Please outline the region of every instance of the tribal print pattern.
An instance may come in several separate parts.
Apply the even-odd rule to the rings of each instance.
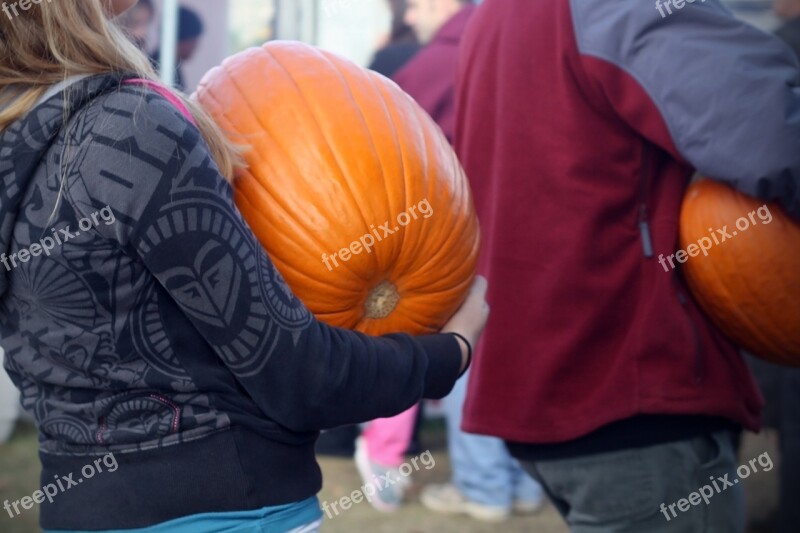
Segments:
[[[159,95],[137,86],[122,86],[115,77],[94,77],[80,82],[72,95],[74,114],[64,126],[62,96],[52,97],[2,134],[2,146],[14,146],[0,161],[0,246],[11,253],[25,248],[55,228],[67,228],[74,235],[46,256],[40,255],[9,270],[0,268],[0,332],[8,371],[22,391],[23,406],[35,416],[42,434],[42,450],[51,453],[68,453],[97,445],[126,450],[167,444],[211,432],[231,424],[226,413],[214,408],[214,396],[196,383],[200,365],[218,369],[220,360],[238,378],[251,377],[263,370],[276,349],[288,342],[295,345],[313,318],[291,292],[233,205],[231,187],[219,174],[197,130]],[[76,230],[78,218],[107,205],[115,214],[115,222],[85,231]]]

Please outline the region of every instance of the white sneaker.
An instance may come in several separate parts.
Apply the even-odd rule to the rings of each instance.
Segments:
[[[536,514],[542,510],[545,505],[544,499],[536,501],[526,501],[516,500],[514,503],[512,508],[514,513],[520,515],[531,515]]]
[[[504,507],[487,505],[468,500],[454,485],[449,483],[440,485],[430,485],[423,490],[420,496],[421,503],[430,510],[442,513],[457,514],[466,514],[474,519],[486,522],[503,522],[511,516],[511,510]]]
[[[370,485],[373,489],[373,495],[365,495],[368,502],[377,510],[383,512],[392,512],[397,510],[402,504],[406,490],[409,485],[409,479],[400,474],[397,468],[387,467],[371,461],[367,455],[366,442],[363,437],[359,437],[356,441],[355,463],[365,486]]]

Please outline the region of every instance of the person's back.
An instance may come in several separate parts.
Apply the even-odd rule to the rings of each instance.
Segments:
[[[407,8],[407,0],[387,0],[387,4],[392,14],[392,27],[387,43],[377,51],[371,63],[368,68],[390,78],[414,56],[419,52],[421,45],[412,29],[404,20]]]
[[[734,345],[714,327],[691,299],[675,260],[680,202],[694,168],[709,176],[726,179],[748,193],[782,201],[795,214],[800,213],[797,184],[800,167],[798,116],[784,116],[798,109],[797,71],[787,50],[775,40],[733,19],[717,2],[662,6],[664,18],[653,4],[615,0],[531,2],[524,0],[488,0],[474,17],[462,47],[456,146],[472,185],[482,228],[483,252],[479,270],[490,279],[493,315],[471,378],[465,413],[464,430],[499,436],[511,442],[515,455],[532,461],[564,459],[685,441],[708,453],[713,443],[707,436],[734,427],[757,428],[761,398]],[[652,493],[632,482],[608,507],[627,501],[634,510]],[[635,455],[615,458],[635,465],[653,462]],[[595,486],[587,476],[583,493],[596,499]],[[567,506],[579,514],[582,503],[573,499]]]
[[[774,0],[774,6],[775,10],[779,17],[783,20],[783,24],[777,29],[776,34],[792,48],[799,60],[800,58],[800,0]]]
[[[775,518],[774,533],[786,533],[795,532],[800,521],[800,508],[794,503],[800,500],[800,368],[791,368],[779,367],[763,361],[751,362],[756,376],[766,396],[765,419],[772,418],[774,427],[780,434],[779,447],[781,456],[778,494],[779,504]],[[776,13],[784,22],[775,33],[790,46],[800,62],[800,0],[775,0],[774,5]]]
[[[452,143],[455,124],[455,92],[456,70],[460,43],[465,30],[475,10],[475,6],[470,2],[451,0],[454,6],[462,7],[429,37],[420,37],[427,45],[393,76],[393,80],[416,100],[437,123]]]
[[[413,39],[404,39],[390,42],[384,47],[377,51],[369,67],[369,69],[390,78],[420,51],[420,45]]]

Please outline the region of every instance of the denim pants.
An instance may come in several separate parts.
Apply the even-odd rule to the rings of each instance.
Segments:
[[[469,500],[492,506],[510,508],[514,501],[537,502],[544,496],[541,486],[529,476],[509,453],[504,443],[501,439],[467,433],[461,430],[462,412],[467,389],[469,372],[458,380],[450,394],[442,401],[447,425],[449,453],[453,472],[453,483]]]
[[[720,431],[687,440],[565,459],[529,462],[523,463],[526,469],[540,481],[556,507],[568,524],[572,533],[744,533],[744,503],[743,486],[748,481],[736,477],[737,462],[733,432]],[[691,495],[705,486],[714,494],[695,504],[687,502]],[[730,483],[723,483],[720,478],[728,479]]]

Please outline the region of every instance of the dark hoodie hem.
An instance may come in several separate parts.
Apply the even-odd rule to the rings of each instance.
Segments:
[[[267,439],[243,427],[234,427],[201,439],[157,449],[127,453],[115,452],[111,466],[115,463],[119,466],[112,472],[100,457],[55,455],[39,452],[42,465],[42,486],[61,484],[66,489],[41,504],[40,521],[42,528],[57,530],[99,530],[143,528],[181,517],[202,513],[250,510],[300,501],[313,496],[322,488],[321,473],[315,459],[313,441],[303,444],[286,444]],[[95,462],[104,470],[98,474]]]

